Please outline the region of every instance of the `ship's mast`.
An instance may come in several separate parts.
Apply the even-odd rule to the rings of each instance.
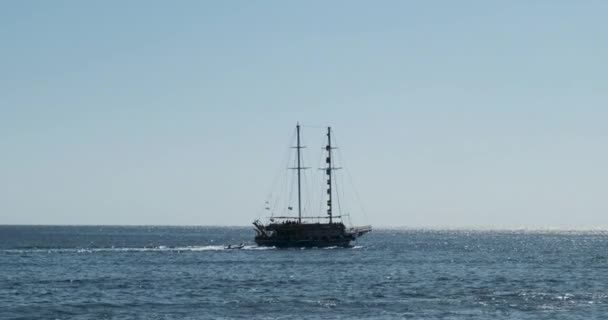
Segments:
[[[302,219],[301,193],[301,169],[310,169],[307,167],[302,167],[301,154],[301,149],[306,147],[301,145],[300,134],[300,126],[298,122],[296,126],[297,139],[297,143],[295,147],[291,147],[297,149],[297,167],[290,167],[289,169],[297,170],[297,178],[298,200],[298,223],[301,223]],[[288,208],[291,210],[291,207]]]
[[[328,185],[327,189],[328,199],[327,204],[328,206],[327,213],[329,217],[329,223],[332,224],[332,173],[331,175],[333,169],[332,165],[332,161],[331,154],[332,156],[331,137],[331,127],[327,127],[327,136],[328,140],[326,148],[327,154],[326,162],[327,164],[326,172],[327,176],[327,185]]]
[[[298,223],[301,223],[301,168],[301,154],[300,149],[302,148],[300,144],[300,126],[298,122],[296,127],[297,135],[297,168],[298,190]]]

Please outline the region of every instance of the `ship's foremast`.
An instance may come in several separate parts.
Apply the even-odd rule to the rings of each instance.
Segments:
[[[301,223],[302,217],[301,194],[301,170],[306,169],[306,167],[302,167],[301,162],[301,149],[305,147],[301,145],[300,132],[300,127],[299,122],[296,126],[296,134],[297,138],[295,147],[297,151],[297,166],[289,169],[297,169],[297,178],[298,200],[298,223]]]

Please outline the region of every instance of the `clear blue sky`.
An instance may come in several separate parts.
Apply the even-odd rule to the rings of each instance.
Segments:
[[[0,9],[0,224],[167,224],[246,225],[257,216],[284,155],[286,143],[296,122],[312,125],[332,124],[367,212],[364,222],[382,226],[441,227],[608,227],[608,21],[607,1],[525,1],[2,1]]]

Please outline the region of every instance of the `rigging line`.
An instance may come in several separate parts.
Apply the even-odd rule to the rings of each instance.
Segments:
[[[289,195],[287,199],[287,208],[283,208],[283,210],[287,209],[290,214],[290,212],[289,207],[292,207],[293,209],[292,200],[294,189],[294,183],[296,179],[294,176],[297,174],[295,170],[290,170],[292,171],[291,173],[292,177],[289,191]],[[297,159],[294,158],[294,167],[297,167]]]
[[[301,190],[299,194],[300,198],[300,204],[303,198],[304,200],[301,209],[301,217],[305,217],[307,210],[307,205],[308,197],[302,196],[308,194],[307,190],[308,186],[307,175],[306,170],[301,169],[300,174],[301,184],[300,186]],[[306,168],[306,159],[304,155],[304,149],[300,149],[300,164],[301,168]],[[300,132],[300,139],[302,147],[307,146],[306,140],[305,139],[305,135]],[[294,165],[295,168],[298,165]]]
[[[323,129],[327,128],[327,126],[317,125],[300,125],[301,127],[310,128]]]
[[[290,150],[291,144],[294,139],[295,131],[294,129],[286,147],[282,159],[283,159],[280,163],[281,167],[276,173],[270,188],[267,194],[266,202],[270,203],[272,197],[276,187],[279,180],[281,180],[280,177],[285,177],[286,173],[283,168],[289,164]],[[271,207],[271,214],[272,216],[272,209],[276,208],[276,201],[275,203],[275,207],[267,206]],[[282,192],[282,189],[279,189],[279,193]],[[277,200],[281,197],[277,197]]]
[[[304,202],[303,200],[302,213],[302,217],[306,217],[308,213],[308,209],[310,197],[305,197],[303,196],[308,194],[309,185],[306,172],[302,176],[302,183],[303,197],[302,195]]]
[[[281,199],[284,188],[285,182],[285,174],[279,176],[283,177],[280,181],[279,189],[275,192],[271,193],[271,199],[273,202],[271,206],[270,212],[270,216],[273,216],[276,209],[278,205],[279,200]]]
[[[305,176],[305,181],[306,187],[305,185],[306,195],[306,212],[307,216],[311,216],[314,215],[313,209],[313,205],[314,193],[313,194],[314,186],[314,176],[311,170],[307,170]],[[308,149],[306,154],[310,154],[311,153]],[[312,157],[308,157],[309,160]]]
[[[338,187],[338,183],[337,174],[334,174],[335,179],[334,186],[336,190],[336,198],[338,206],[338,211],[339,215],[342,215],[342,210],[340,198],[341,198],[340,195],[341,188]]]
[[[291,186],[289,185],[290,177],[291,172],[282,167],[283,176],[282,183],[279,190],[277,197],[275,200],[275,204],[273,208],[272,216],[278,213],[279,215],[283,212],[283,208],[287,206],[289,191]],[[285,167],[289,167],[291,160],[291,145],[292,141],[290,141],[287,150],[288,158],[286,164],[285,162]],[[292,139],[293,141],[293,134]]]
[[[292,133],[292,135],[289,140],[288,145],[284,152],[283,157],[282,156],[283,161],[280,162],[281,166],[281,169],[283,169],[284,164],[288,164],[289,163],[289,159],[290,149],[291,143],[295,134],[296,133]],[[278,181],[280,176],[281,176],[281,172],[283,172],[283,170],[278,170],[274,177],[273,182],[269,191],[268,194],[272,193],[272,191],[276,185],[277,181]]]
[[[306,170],[302,175],[303,189],[306,192],[302,193],[305,195],[309,195],[310,193],[310,185],[311,185],[308,180],[309,177]],[[304,205],[302,209],[302,217],[307,217],[305,216],[309,213],[310,201],[310,196],[306,196],[308,197],[305,197]],[[302,167],[306,167],[304,157],[301,161]]]
[[[336,191],[336,198],[338,206],[338,211],[339,215],[342,215],[342,208],[340,198],[341,198],[340,195],[341,188],[338,187],[339,183],[338,182],[339,178],[338,177],[337,170],[336,173],[334,173],[334,182],[333,181]],[[334,141],[334,146],[335,144],[336,148],[338,147],[337,142],[334,135],[334,137],[332,137]],[[340,162],[343,162],[340,155]],[[337,166],[338,165],[332,164],[333,166]]]
[[[287,198],[289,186],[289,179],[290,181],[289,172],[290,171],[285,168],[290,166],[289,165],[292,155],[291,151],[291,147],[295,138],[296,133],[296,129],[293,129],[292,134],[288,142],[287,148],[285,148],[285,158],[282,163],[283,167],[278,171],[283,174],[279,175],[283,177],[282,182],[275,199],[274,205],[272,208],[271,217],[275,215],[277,211],[283,212],[283,208],[287,207],[289,199]]]
[[[355,194],[355,196],[366,221],[370,221],[368,219],[367,211],[362,201],[358,190],[355,185],[353,181],[353,179],[348,166],[347,166],[341,151],[341,149],[337,149],[342,162],[343,163],[350,183],[352,187]],[[338,142],[336,137],[334,133],[334,140],[335,140],[337,144]]]
[[[285,201],[286,199],[286,195],[288,187],[289,175],[287,172],[284,172],[282,181],[281,182],[280,188],[277,195],[276,196],[273,207],[272,208],[271,216],[274,216],[275,212],[279,209],[277,208],[283,207],[281,201]]]
[[[324,189],[322,188],[318,188],[314,193],[316,198],[314,203],[318,204],[318,206],[316,212],[320,214],[323,205],[322,203],[324,199],[323,200],[323,195]],[[317,160],[315,168],[315,172],[320,171],[316,169],[321,168],[322,154],[317,152],[316,157]],[[316,182],[317,182],[319,187],[323,185],[321,176],[315,173],[314,175]],[[318,144],[321,145],[323,144]]]
[[[348,225],[352,226],[352,222],[350,217],[350,213],[351,207],[348,206],[348,201],[346,201],[345,205],[343,208],[344,212],[340,214],[342,217],[346,217],[347,223]],[[341,174],[337,175],[337,179],[340,181],[340,185],[343,186],[347,186],[344,182],[344,173],[339,173]],[[344,199],[348,200],[347,197],[346,188],[344,187],[342,188],[341,189],[342,195],[342,199]],[[342,163],[342,159],[340,159],[341,164]]]

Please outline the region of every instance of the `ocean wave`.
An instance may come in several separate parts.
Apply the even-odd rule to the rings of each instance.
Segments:
[[[80,253],[84,254],[89,253],[116,252],[189,252],[212,251],[239,251],[243,250],[248,251],[253,251],[274,250],[278,248],[274,247],[270,247],[253,245],[246,245],[241,248],[228,248],[228,245],[216,245],[194,246],[184,246],[172,247],[161,245],[160,246],[148,247],[118,247],[74,248],[30,248],[8,249],[0,250],[0,252],[7,254],[45,253]],[[293,248],[296,249],[305,250],[309,249],[328,250],[341,250],[346,248],[335,246],[316,248]],[[360,249],[364,246],[357,245],[349,248],[350,249]]]
[[[170,247],[160,245],[162,246],[148,247],[117,247],[95,248],[36,248],[14,249],[5,249],[0,251],[7,254],[14,253],[18,254],[29,253],[86,253],[109,252],[186,252],[209,251],[224,251],[257,250],[268,250],[277,249],[274,247],[262,247],[254,245],[246,245],[240,249],[232,248],[234,249],[227,248],[227,245],[215,245]]]

